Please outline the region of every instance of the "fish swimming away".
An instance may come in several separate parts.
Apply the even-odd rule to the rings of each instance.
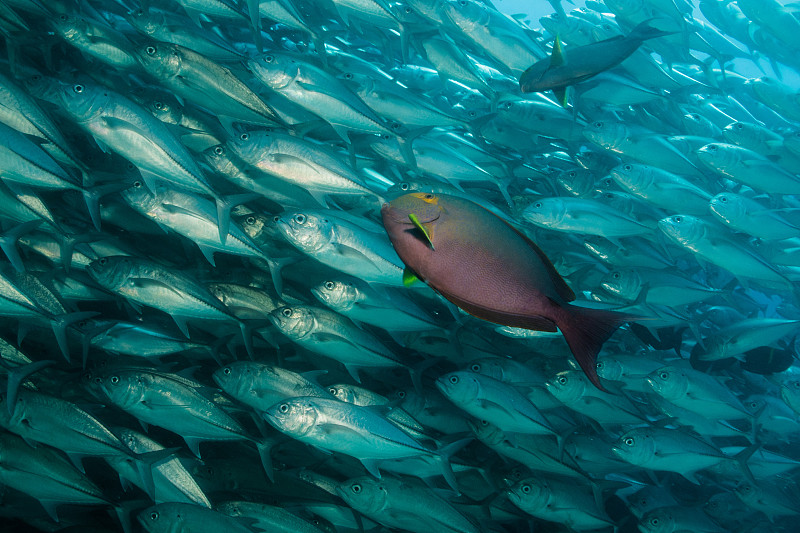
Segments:
[[[595,386],[602,389],[595,367],[595,360],[603,344],[619,326],[630,318],[624,314],[585,308],[569,304],[576,297],[544,253],[527,237],[504,221],[479,205],[458,197],[425,193],[411,193],[384,204],[381,210],[384,226],[395,249],[411,273],[458,307],[477,317],[504,325],[543,331],[561,331],[580,366]]]
[[[591,78],[618,65],[636,51],[645,40],[661,37],[673,33],[661,30],[650,25],[650,21],[645,21],[636,26],[627,36],[618,36],[570,49],[566,53],[557,34],[550,58],[538,61],[523,72],[519,79],[519,88],[524,93],[539,92],[553,90],[559,102],[566,107],[566,88]]]

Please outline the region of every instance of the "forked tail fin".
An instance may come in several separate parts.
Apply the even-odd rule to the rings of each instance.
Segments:
[[[606,391],[599,381],[595,365],[597,356],[601,349],[603,344],[621,324],[634,318],[626,314],[604,310],[586,308],[561,304],[567,314],[567,318],[558,324],[559,327],[575,358],[586,375],[595,386],[601,390]]]

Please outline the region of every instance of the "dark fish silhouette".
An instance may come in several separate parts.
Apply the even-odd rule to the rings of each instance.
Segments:
[[[520,90],[525,93],[553,90],[561,105],[566,105],[566,87],[586,80],[619,64],[636,51],[643,41],[673,33],[651,27],[648,20],[637,25],[627,36],[618,36],[570,49],[568,54],[563,50],[560,39],[556,36],[550,58],[541,59],[523,72],[519,79]]]
[[[500,218],[475,203],[455,196],[412,193],[400,197],[382,207],[383,224],[399,256],[413,274],[460,308],[479,318],[504,325],[543,331],[561,330],[576,359],[585,373],[598,388],[602,389],[595,368],[595,359],[603,344],[620,324],[630,318],[624,314],[578,307],[568,304],[575,296],[545,255],[533,242]]]

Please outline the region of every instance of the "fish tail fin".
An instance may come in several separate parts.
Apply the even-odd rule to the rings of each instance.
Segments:
[[[663,30],[651,24],[657,19],[652,18],[642,22],[632,29],[628,37],[634,39],[647,40],[674,34],[678,32],[674,31]]]
[[[595,364],[597,356],[603,344],[621,324],[631,319],[629,315],[610,311],[570,306],[566,306],[569,314],[568,318],[558,325],[575,358],[586,375],[595,386],[601,390],[606,391],[600,383]]]

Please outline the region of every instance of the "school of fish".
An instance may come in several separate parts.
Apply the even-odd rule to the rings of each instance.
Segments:
[[[532,531],[677,533],[794,532],[800,515],[800,373],[797,362],[800,304],[800,5],[776,0],[587,0],[578,7],[547,0],[547,15],[535,21],[480,0],[0,0],[0,440],[0,528],[1,532],[374,532],[527,533]]]

